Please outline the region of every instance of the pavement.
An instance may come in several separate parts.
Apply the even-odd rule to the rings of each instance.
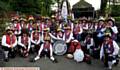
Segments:
[[[58,62],[59,63],[54,63],[47,58],[46,60],[44,57],[37,61],[33,63],[29,62],[29,60],[32,56],[33,58],[33,55],[31,55],[27,58],[23,58],[18,56],[15,58],[14,59],[10,59],[10,61],[8,62],[1,62],[0,64],[4,66],[5,67],[40,67],[40,70],[106,70],[106,67],[105,69],[101,61],[96,59],[94,59],[92,60],[92,64],[90,65],[84,62],[78,63],[71,59],[68,59],[64,56],[54,56],[57,58]],[[120,63],[118,66],[114,66],[113,69],[114,70],[120,70]]]

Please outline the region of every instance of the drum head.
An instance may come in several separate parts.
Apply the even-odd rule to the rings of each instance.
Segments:
[[[56,41],[53,46],[53,50],[56,55],[64,55],[67,51],[67,46],[64,41]]]

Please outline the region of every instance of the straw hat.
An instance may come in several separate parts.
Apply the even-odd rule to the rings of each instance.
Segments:
[[[34,17],[33,16],[29,16],[28,21],[33,20],[34,20]]]

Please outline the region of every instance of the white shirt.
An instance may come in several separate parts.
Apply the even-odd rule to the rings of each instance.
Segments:
[[[73,33],[71,32],[68,39],[66,40],[65,40],[66,38],[65,33],[63,36],[63,40],[66,41],[66,43],[70,43],[70,42],[73,38]]]
[[[2,45],[8,47],[12,47],[10,45],[6,43],[6,35],[3,35],[2,40]],[[12,44],[12,45],[14,48],[17,44],[17,40],[16,38],[15,43]]]
[[[94,42],[93,38],[89,39],[91,40],[89,45],[88,43],[87,45],[87,49],[90,49],[91,46],[94,46]],[[83,42],[86,43],[86,40]]]
[[[21,47],[26,47],[22,42],[21,37],[21,35],[18,39],[18,45],[23,46]],[[29,51],[31,43],[30,40],[29,36],[28,38],[28,51]]]
[[[31,42],[37,45],[40,43],[41,39],[40,37],[41,37],[39,33],[39,37],[38,41],[34,41],[33,38],[33,32],[35,31],[32,31],[30,41],[31,39]]]
[[[114,50],[112,54],[113,55],[118,55],[120,49],[118,45],[114,40],[113,42],[113,46]],[[102,56],[104,56],[104,52],[103,45],[101,47],[100,54],[100,58],[101,60]]]

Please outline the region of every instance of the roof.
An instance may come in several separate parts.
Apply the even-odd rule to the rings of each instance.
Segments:
[[[73,8],[91,8],[93,6],[84,0],[81,0],[78,2],[74,5],[73,4]]]

